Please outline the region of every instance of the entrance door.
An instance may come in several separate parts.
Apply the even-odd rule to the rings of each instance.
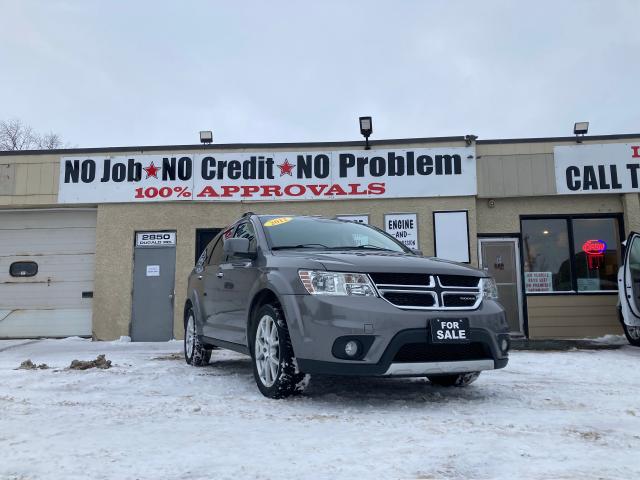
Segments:
[[[624,321],[628,326],[636,326],[640,327],[640,234],[635,232],[631,232],[625,243],[625,257],[623,265],[618,275],[620,304]]]
[[[518,238],[479,238],[479,251],[480,267],[485,269],[496,280],[499,297],[499,301],[506,310],[507,319],[512,335],[524,335],[522,307],[522,290],[519,258],[520,258]]]
[[[133,341],[167,341],[173,339],[175,260],[175,232],[144,232],[136,234],[136,244],[134,252],[134,273],[131,336]]]

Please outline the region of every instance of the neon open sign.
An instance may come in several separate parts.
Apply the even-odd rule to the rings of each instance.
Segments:
[[[607,246],[606,242],[602,240],[591,239],[584,242],[582,246],[582,250],[586,253],[587,257],[587,263],[589,269],[598,269],[604,256]]]
[[[603,254],[606,250],[607,246],[606,242],[602,240],[586,240],[582,246],[582,250],[588,255],[599,255]]]

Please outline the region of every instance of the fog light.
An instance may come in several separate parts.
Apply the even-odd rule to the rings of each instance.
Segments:
[[[504,353],[505,352],[507,351],[509,347],[509,343],[507,339],[505,338],[503,338],[500,343],[501,349]]]
[[[345,345],[345,353],[350,357],[355,357],[358,353],[359,350],[357,342],[352,340],[352,341],[347,342]]]

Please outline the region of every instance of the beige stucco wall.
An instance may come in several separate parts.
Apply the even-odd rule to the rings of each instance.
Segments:
[[[489,207],[489,199],[477,199],[477,231],[482,234],[497,233],[516,233],[520,231],[520,215],[529,215],[573,214],[616,213],[623,213],[622,196],[617,194],[611,195],[603,194],[601,195],[576,195],[537,197],[496,198],[494,207]]]
[[[195,251],[195,232],[197,228],[223,227],[234,221],[244,212],[322,215],[329,216],[340,214],[369,214],[371,224],[383,228],[384,213],[403,212],[418,213],[419,231],[419,245],[426,255],[434,255],[432,212],[438,210],[468,210],[472,264],[477,264],[475,217],[475,197],[442,197],[441,198],[332,201],[269,203],[160,203],[99,205],[98,212],[95,288],[93,314],[94,337],[107,341],[129,333],[131,316],[133,252],[134,237],[135,231],[154,230],[173,230],[177,231],[174,324],[175,338],[183,337],[182,312],[185,299],[188,276],[193,266]]]

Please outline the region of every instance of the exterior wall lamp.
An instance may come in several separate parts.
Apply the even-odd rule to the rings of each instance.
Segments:
[[[372,132],[372,116],[366,116],[364,117],[359,117],[360,132],[365,138],[365,150],[369,150],[370,148],[368,139]]]
[[[203,144],[208,144],[212,143],[212,131],[201,131],[199,132],[200,136],[200,142]]]
[[[582,143],[582,138],[588,131],[589,126],[589,122],[576,122],[574,125],[574,133],[576,136],[576,142],[578,143]]]

